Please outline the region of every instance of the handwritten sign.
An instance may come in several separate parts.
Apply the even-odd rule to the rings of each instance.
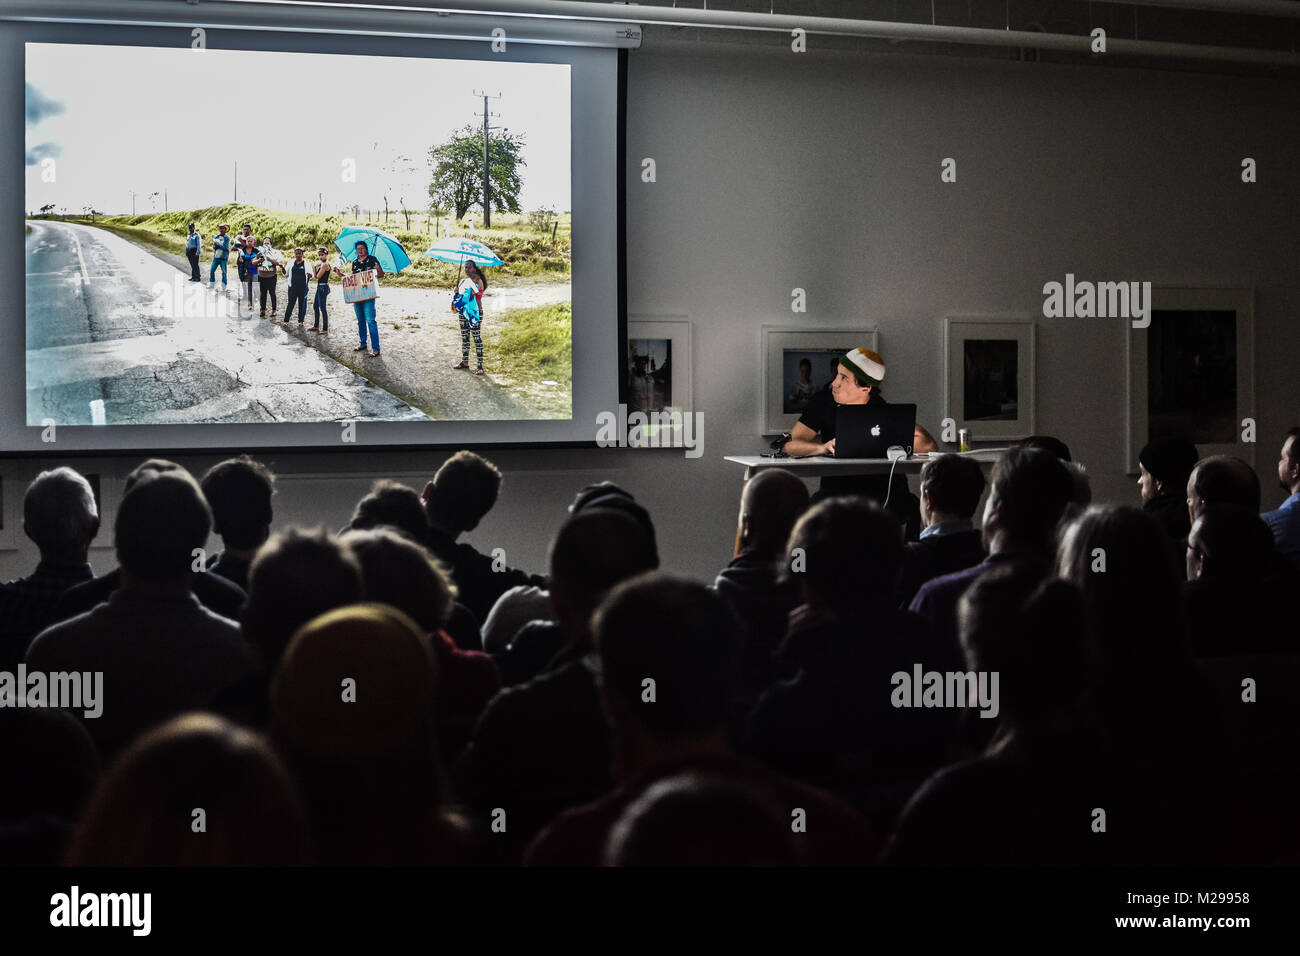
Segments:
[[[344,276],[342,282],[344,302],[348,304],[371,300],[377,298],[378,288],[375,271],[372,269]]]

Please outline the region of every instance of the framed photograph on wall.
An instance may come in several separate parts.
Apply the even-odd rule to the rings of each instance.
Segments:
[[[630,317],[627,326],[627,352],[622,372],[627,399],[628,416],[638,411],[647,414],[680,412],[683,416],[693,410],[693,394],[691,340],[691,323],[684,317]],[[647,435],[657,432],[660,425],[651,425],[646,428]]]
[[[832,364],[852,348],[863,347],[878,352],[878,331],[865,329],[828,330],[788,327],[762,326],[764,365],[763,385],[764,395],[761,429],[764,435],[775,435],[790,431],[813,395],[820,390],[829,388],[833,377]]]
[[[1219,454],[1237,456],[1255,465],[1255,443],[1241,443],[1242,419],[1255,415],[1253,308],[1253,290],[1243,288],[1156,287],[1151,292],[1150,325],[1144,328],[1127,327],[1128,391],[1127,468],[1130,475],[1138,473],[1138,455],[1145,444],[1158,437],[1183,437],[1193,442],[1202,457]]]
[[[952,316],[945,318],[945,416],[954,419],[958,429],[969,429],[972,441],[1008,441],[1027,437],[1035,432],[1036,325],[1033,318],[1027,315],[1002,316]]]

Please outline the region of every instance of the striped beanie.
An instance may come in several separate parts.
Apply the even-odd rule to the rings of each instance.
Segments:
[[[860,385],[864,387],[880,385],[885,375],[885,366],[880,354],[862,347],[848,351],[841,361],[842,365],[855,375]]]

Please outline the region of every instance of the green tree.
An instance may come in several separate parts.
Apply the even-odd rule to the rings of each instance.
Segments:
[[[429,150],[429,163],[434,173],[428,189],[432,204],[453,209],[457,219],[463,218],[470,206],[483,206],[483,130],[470,124],[454,134],[450,141]],[[527,164],[521,154],[524,143],[523,135],[494,130],[489,140],[489,195],[492,209],[520,213],[519,196],[523,183],[517,169]]]

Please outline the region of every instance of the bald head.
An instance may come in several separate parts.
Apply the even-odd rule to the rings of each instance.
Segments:
[[[741,514],[741,544],[744,549],[767,555],[773,555],[783,551],[795,523],[809,505],[809,493],[803,481],[787,470],[771,469],[760,472],[746,484],[742,499]]]
[[[1209,505],[1236,505],[1258,513],[1260,509],[1261,491],[1258,477],[1251,466],[1240,458],[1217,455],[1203,459],[1197,463],[1188,480],[1187,493],[1190,520],[1194,523]]]
[[[99,529],[99,516],[91,487],[84,477],[68,466],[40,473],[28,487],[24,500],[23,528],[26,534],[39,548],[42,561],[61,564],[84,563],[88,547]]]

